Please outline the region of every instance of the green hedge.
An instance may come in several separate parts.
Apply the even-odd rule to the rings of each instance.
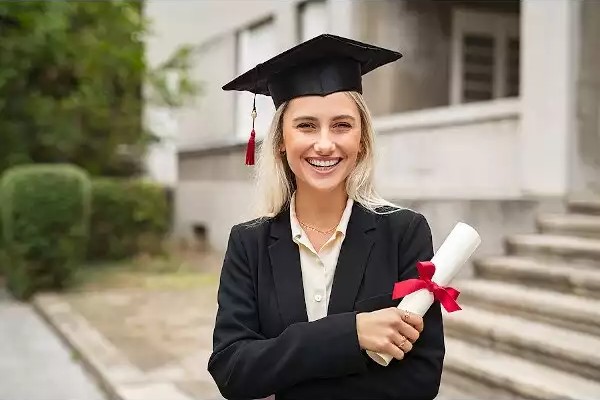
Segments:
[[[5,253],[8,264],[4,267],[8,287],[17,298],[26,299],[39,290],[48,289],[59,289],[67,286],[84,260],[88,238],[90,209],[90,183],[86,173],[77,167],[65,165],[38,165],[17,166],[5,172],[0,183],[0,197]]]
[[[2,197],[0,193],[0,276],[4,276],[4,269],[6,264],[6,256],[4,250],[4,236],[3,231],[2,210],[2,202],[1,204]]]
[[[141,253],[157,254],[162,248],[162,242],[169,228],[170,216],[170,209],[167,192],[164,187],[157,184],[140,180],[118,179],[103,178],[92,180],[92,208],[90,242],[88,258],[93,261],[122,259]]]

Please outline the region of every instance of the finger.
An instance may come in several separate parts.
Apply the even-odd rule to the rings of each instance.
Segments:
[[[413,315],[412,318],[413,318],[412,322],[409,322],[420,334],[423,330],[424,326],[424,322],[422,317],[417,315]]]
[[[418,339],[420,335],[418,331],[412,326],[408,324],[403,321],[401,321],[397,326],[397,331],[404,336],[412,343],[413,343]]]
[[[420,334],[413,326],[403,321],[399,314],[396,314],[397,318],[393,321],[392,320],[392,325],[396,331],[407,337],[410,341],[414,343],[418,338]]]
[[[389,341],[384,350],[384,352],[390,355],[396,359],[401,360],[403,359],[405,354],[404,353],[400,348],[393,343]]]
[[[408,353],[413,347],[412,343],[404,336],[398,333],[396,333],[393,338],[393,340],[397,347],[399,347],[404,353]]]
[[[402,320],[414,327],[417,331],[422,332],[424,324],[423,322],[423,318],[422,317],[418,315],[405,310],[399,309],[401,313]]]

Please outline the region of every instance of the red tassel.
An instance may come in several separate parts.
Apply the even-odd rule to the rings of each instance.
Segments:
[[[253,128],[247,145],[246,154],[246,165],[254,165],[255,161],[255,131]]]
[[[255,124],[255,120],[257,116],[256,107],[256,93],[253,102],[253,107],[251,115],[252,119],[252,129],[249,141],[248,142],[246,153],[246,165],[254,165],[255,161],[255,130],[254,128]]]

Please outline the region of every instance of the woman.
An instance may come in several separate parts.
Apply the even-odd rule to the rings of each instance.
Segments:
[[[361,94],[361,75],[401,57],[398,53],[332,35],[322,35],[285,52],[248,72],[225,86],[224,90],[244,90],[272,96],[276,108],[272,128],[263,143],[258,164],[258,186],[263,218],[233,227],[224,261],[218,295],[219,305],[214,333],[214,349],[207,367],[225,398],[254,399],[274,394],[276,399],[433,399],[438,393],[444,355],[443,325],[439,303],[435,303],[423,318],[396,308],[400,300],[391,300],[394,282],[417,277],[416,261],[432,259],[433,254],[430,230],[424,217],[412,211],[396,207],[377,196],[373,188],[373,167],[374,135],[369,114]],[[368,357],[366,350],[390,354],[395,358],[387,367],[380,366]]]

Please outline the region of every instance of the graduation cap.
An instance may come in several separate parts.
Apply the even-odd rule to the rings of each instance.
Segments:
[[[260,64],[223,86],[223,90],[246,91],[271,97],[276,109],[285,102],[297,97],[312,95],[325,96],[332,93],[343,91],[356,91],[362,94],[362,75],[402,57],[400,53],[372,45],[329,34],[323,34],[300,44]],[[252,110],[253,125],[246,156],[246,165],[254,165],[254,153],[255,141],[254,120],[256,116],[255,101]]]

